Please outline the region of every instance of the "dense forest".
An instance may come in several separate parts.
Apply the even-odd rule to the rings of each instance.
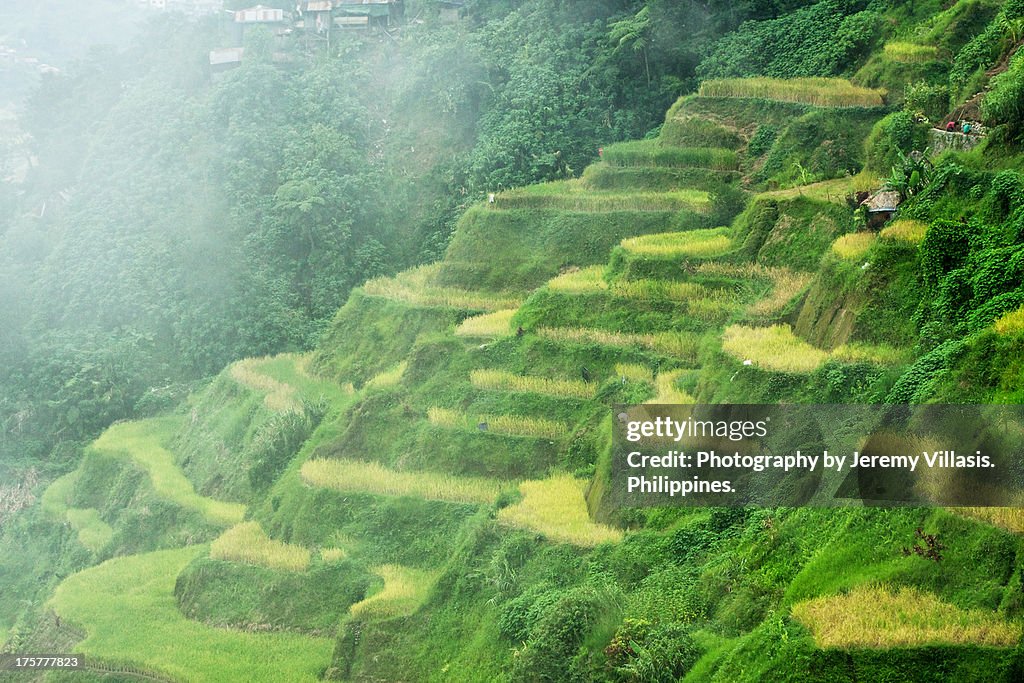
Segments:
[[[905,0],[594,0],[408,0],[324,41],[311,39],[294,3],[266,3],[290,13],[282,23],[238,29],[232,11],[194,17],[128,2],[54,2],[47,12],[20,0],[0,12],[0,128],[0,368],[0,640],[4,652],[85,652],[89,669],[39,680],[366,681],[1018,681],[1024,673],[1022,507],[982,508],[626,508],[612,491],[612,404],[824,404],[1021,403],[1024,305],[1024,0]],[[211,67],[213,53],[244,47],[236,69]]]

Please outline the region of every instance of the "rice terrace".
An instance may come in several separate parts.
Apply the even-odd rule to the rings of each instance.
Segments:
[[[855,406],[874,406],[894,424],[922,406],[947,405],[970,417],[945,428],[976,450],[1024,444],[1024,421],[969,422],[1024,402],[1024,0],[808,0],[743,3],[384,0],[248,4],[196,0],[35,4],[14,0],[0,11],[0,360],[0,681],[360,682],[851,683],[863,681],[1017,683],[1024,679],[1024,499],[1019,457],[987,480],[951,466],[915,478],[768,474],[756,484],[815,504],[737,507],[625,497],[619,488],[627,412],[693,411],[808,406],[835,420],[774,423],[759,443],[764,452],[804,448],[853,429]],[[933,432],[904,436],[889,424],[855,446],[943,452]],[[37,657],[84,656],[80,668],[38,668]],[[664,467],[673,478],[699,478],[694,470]],[[661,433],[650,443],[684,450]]]

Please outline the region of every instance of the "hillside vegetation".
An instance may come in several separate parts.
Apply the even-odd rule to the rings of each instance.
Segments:
[[[4,523],[4,550],[37,532],[48,544],[0,560],[1,612],[9,651],[73,649],[95,659],[94,679],[119,666],[160,680],[517,681],[725,682],[1019,681],[1024,667],[1024,552],[1019,509],[899,508],[618,508],[610,494],[612,405],[644,403],[1019,403],[1024,397],[1024,182],[1020,112],[1005,103],[1021,85],[1016,31],[1024,3],[894,3],[824,0],[818,3],[766,3],[772,10],[729,25],[693,72],[709,79],[677,100],[648,139],[609,144],[578,177],[501,190],[464,212],[441,259],[356,286],[311,352],[239,359],[159,416],[113,424],[91,443],[73,470],[49,482],[40,502]],[[899,70],[921,68],[925,86],[943,89],[944,117],[990,84],[980,105],[990,132],[973,151],[931,154],[928,128]],[[681,19],[667,3],[649,2],[618,18],[619,45],[642,64],[657,20]],[[868,228],[856,193],[885,183],[904,197],[896,219],[877,234]],[[52,590],[28,609],[14,610],[12,595],[40,565],[52,569]],[[934,561],[907,550],[925,535],[942,540],[942,558]]]

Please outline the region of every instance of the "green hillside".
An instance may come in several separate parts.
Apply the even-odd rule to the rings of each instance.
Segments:
[[[0,637],[9,652],[82,652],[90,667],[44,680],[297,681],[554,681],[691,682],[1019,681],[1024,679],[1024,508],[617,508],[609,496],[614,403],[1020,403],[1024,397],[1024,98],[1024,2],[879,3],[826,1],[744,23],[719,41],[696,70],[703,82],[668,108],[663,125],[647,139],[610,144],[576,177],[498,191],[463,212],[442,259],[356,286],[313,350],[237,360],[162,415],[114,423],[4,531],[0,586]],[[811,41],[822,29],[846,36],[845,52],[813,58],[797,39],[789,56],[759,54],[788,31]],[[896,219],[873,231],[858,196],[885,187],[903,196]],[[938,149],[949,116],[986,124],[972,150]],[[48,566],[52,593],[24,609],[16,605],[38,566]],[[945,545],[939,562],[904,551],[929,534]],[[826,9],[837,22],[819,27]]]

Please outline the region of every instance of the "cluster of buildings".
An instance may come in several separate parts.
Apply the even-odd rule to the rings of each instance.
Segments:
[[[244,54],[243,44],[246,32],[258,26],[268,29],[278,40],[281,47],[287,39],[298,41],[309,50],[321,46],[330,47],[332,36],[340,32],[379,29],[387,30],[401,23],[404,8],[402,0],[296,0],[292,10],[286,11],[280,8],[261,5],[224,13],[229,22],[232,46],[210,51],[210,67],[215,73],[240,65]]]

